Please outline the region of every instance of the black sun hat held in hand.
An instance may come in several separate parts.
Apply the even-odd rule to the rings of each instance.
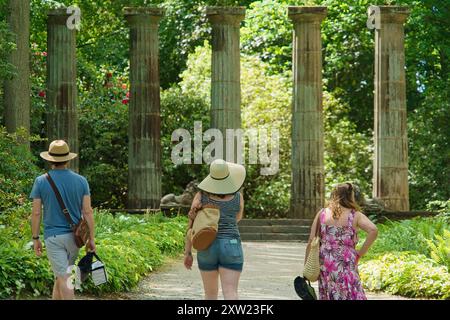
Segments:
[[[303,300],[317,300],[316,294],[313,287],[311,285],[309,281],[303,277],[299,276],[295,278],[294,282],[294,286],[295,290],[299,297]]]
[[[89,252],[78,262],[78,266],[80,270],[81,274],[81,282],[84,282],[92,271],[92,266],[94,254],[94,252]]]

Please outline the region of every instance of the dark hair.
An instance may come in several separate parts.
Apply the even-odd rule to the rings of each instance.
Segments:
[[[65,165],[69,162],[68,161],[60,162],[58,162],[48,161],[50,165],[60,166]]]
[[[331,210],[334,219],[339,219],[342,213],[342,207],[356,210],[360,210],[358,203],[355,200],[355,194],[353,186],[351,183],[342,183],[337,185],[333,188],[329,202],[329,206]]]

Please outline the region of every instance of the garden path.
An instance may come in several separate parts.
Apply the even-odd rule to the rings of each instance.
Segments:
[[[280,299],[299,299],[293,288],[293,279],[301,273],[303,263],[306,244],[291,242],[243,242],[245,259],[244,270],[241,277],[239,289],[239,299],[273,300]],[[134,291],[120,295],[125,299],[203,299],[203,293],[202,284],[194,253],[194,264],[190,272],[184,268],[182,257],[167,263],[163,268],[144,279]],[[367,293],[368,299],[405,299],[407,298],[377,293]],[[317,281],[314,285],[317,293]],[[218,298],[223,299],[221,292]]]

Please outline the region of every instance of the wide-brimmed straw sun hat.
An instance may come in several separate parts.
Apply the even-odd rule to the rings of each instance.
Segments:
[[[40,155],[42,158],[48,161],[55,162],[65,162],[75,158],[77,155],[76,153],[72,153],[70,152],[68,144],[63,140],[56,140],[51,142],[49,146],[49,150],[44,152],[41,152]]]
[[[227,162],[221,159],[216,159],[211,163],[210,168],[210,173],[198,186],[199,189],[209,193],[218,194],[231,194],[237,192],[242,186],[244,182],[246,175],[246,171],[243,165]]]

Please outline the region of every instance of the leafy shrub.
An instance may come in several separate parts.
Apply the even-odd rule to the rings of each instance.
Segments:
[[[186,225],[186,217],[166,218],[160,214],[154,215],[133,216],[119,214],[114,217],[106,211],[95,212],[97,252],[106,265],[109,279],[107,283],[96,288],[89,279],[82,287],[83,291],[98,294],[104,292],[114,292],[130,290],[141,278],[161,265],[165,256],[177,254],[182,251],[184,242],[184,232]],[[31,234],[31,228],[29,218],[31,207],[27,205],[12,211],[7,215],[0,215],[0,240],[2,244],[0,248],[0,298],[7,298],[11,296],[19,297],[25,294],[42,295],[50,295],[52,286],[53,276],[44,248],[43,257],[37,258],[34,253],[32,245],[28,240]],[[79,258],[84,254],[81,250]]]
[[[84,93],[81,105],[80,116],[80,173],[86,176],[90,184],[94,206],[118,208],[124,207],[126,200],[128,148],[128,106],[122,101],[126,99],[126,89],[122,89],[122,83],[117,82],[110,88],[104,88],[100,90]]]
[[[92,293],[127,291],[134,287],[142,277],[162,265],[165,256],[177,254],[183,250],[184,240],[184,231],[186,227],[186,218],[180,217],[170,219],[164,217],[160,214],[155,216],[147,215],[140,217],[118,214],[114,218],[106,212],[100,212],[95,216],[98,225],[97,252],[107,267],[109,279],[107,284],[96,287],[90,281],[83,288]]]
[[[0,241],[2,244],[0,247],[0,299],[9,297],[13,295],[19,295],[26,292],[36,296],[41,295],[47,295],[51,293],[53,277],[50,265],[47,259],[42,259],[36,258],[29,239],[31,238],[31,227],[29,220],[31,210],[31,206],[28,204],[13,210],[9,210],[7,214],[0,215]]]
[[[419,297],[445,299],[450,298],[450,275],[447,268],[443,266],[439,266],[432,260],[423,255],[409,252],[400,252],[398,253],[387,253],[376,258],[366,262],[359,266],[359,270],[362,282],[367,289],[374,291],[384,291],[392,294],[396,294],[411,297]]]
[[[440,215],[432,218],[417,218],[409,220],[383,223],[378,225],[379,237],[366,255],[362,258],[359,270],[364,285],[371,290],[381,290],[391,293],[414,297],[441,298],[449,298],[450,275],[448,272],[450,264],[450,223],[446,216]],[[364,239],[364,234],[361,233],[361,243]]]
[[[370,259],[386,252],[393,252],[410,251],[419,253],[431,258],[428,241],[433,241],[437,239],[436,236],[444,236],[444,232],[450,229],[450,223],[444,217],[435,217],[431,218],[416,218],[408,220],[398,221],[393,222],[389,221],[383,224],[378,224],[379,236],[376,241],[367,254],[363,259]],[[361,241],[365,235],[361,233]]]
[[[0,125],[0,186],[0,213],[7,209],[24,203],[28,197],[30,191],[35,177],[39,175],[40,171],[35,164],[35,159],[31,154],[26,145],[20,143],[26,139],[25,132],[21,130],[14,134],[8,134],[5,128]]]
[[[428,245],[430,253],[430,257],[439,264],[445,266],[450,270],[450,230],[445,229],[442,236],[440,235],[435,235],[435,240],[427,240]]]

